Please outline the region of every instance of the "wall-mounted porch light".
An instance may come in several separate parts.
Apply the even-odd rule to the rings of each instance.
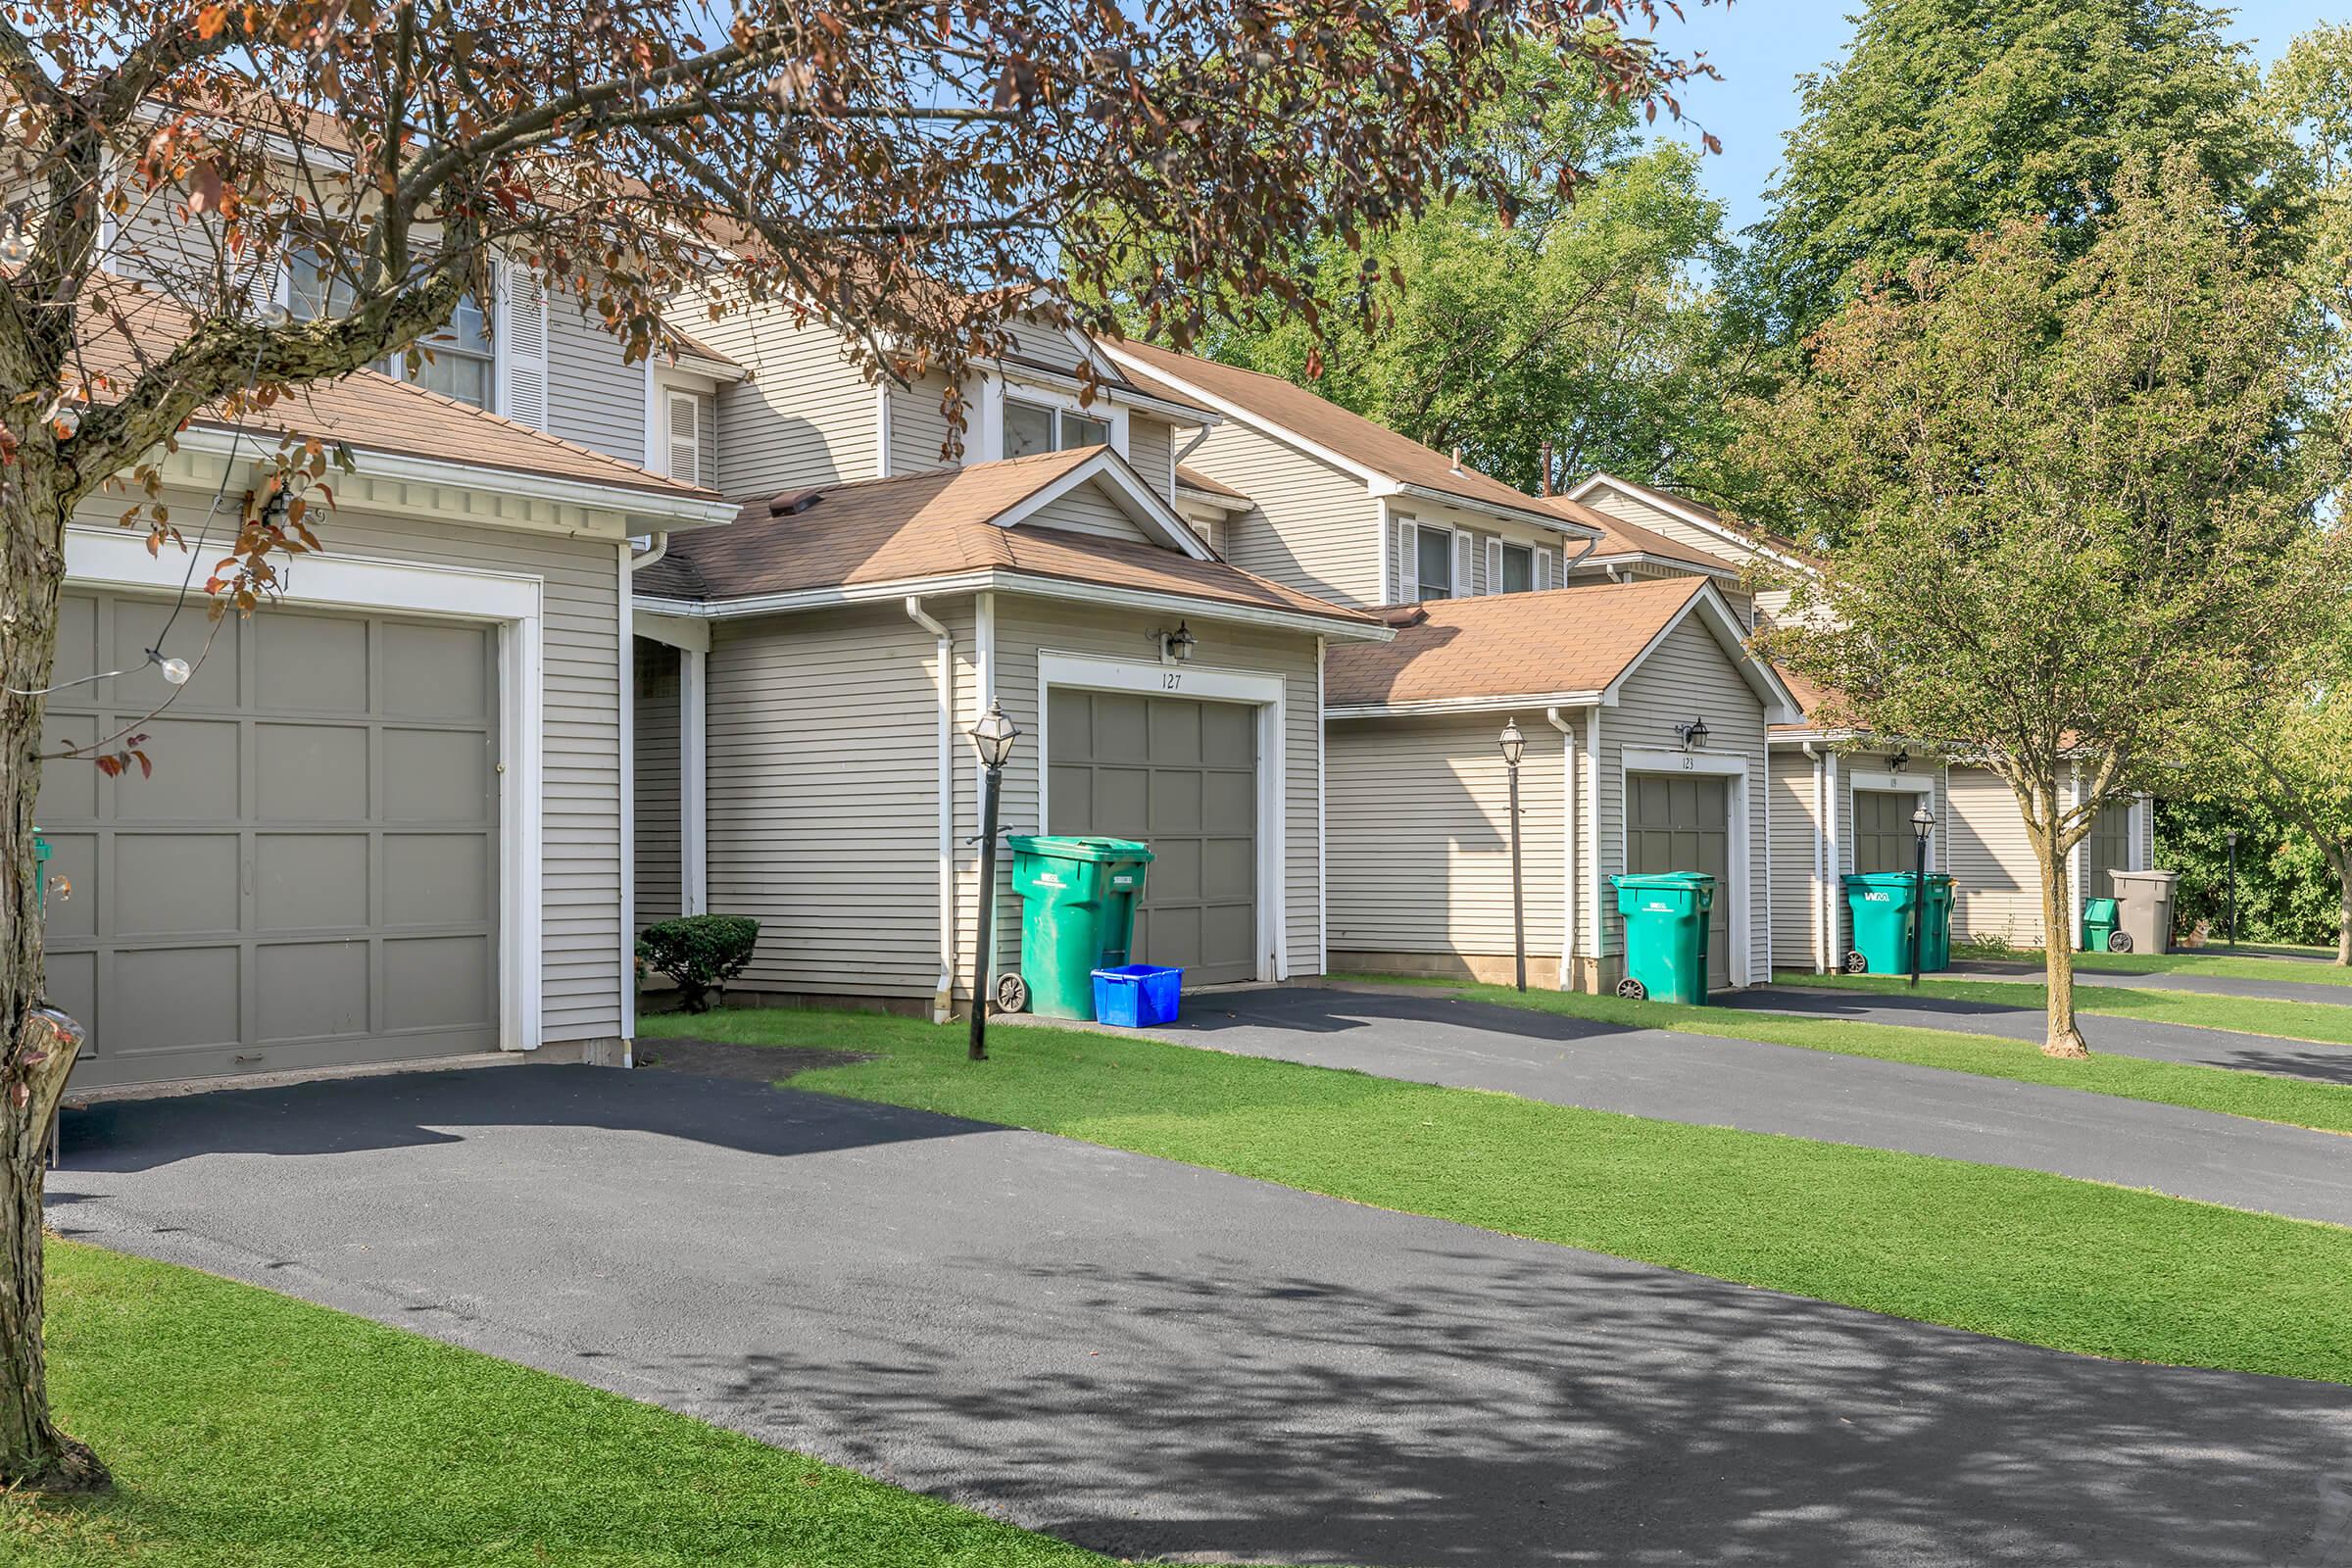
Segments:
[[[1200,641],[1186,623],[1181,621],[1174,631],[1154,631],[1152,635],[1158,643],[1162,660],[1166,662],[1188,662]]]
[[[1694,751],[1703,747],[1710,733],[1702,716],[1701,717],[1673,726],[1686,751]]]

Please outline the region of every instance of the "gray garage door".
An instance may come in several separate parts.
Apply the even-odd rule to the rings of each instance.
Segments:
[[[1859,873],[1911,872],[1916,869],[1916,835],[1911,819],[1920,798],[1912,793],[1885,791],[1856,791],[1853,795],[1854,870]]]
[[[2112,871],[2131,868],[2131,844],[2132,810],[2129,803],[2102,806],[2083,844],[2083,899],[2115,897]]]
[[[1257,710],[1243,705],[1056,689],[1049,711],[1049,832],[1059,834],[1098,834],[1145,840],[1153,852],[1135,950],[1137,960],[1184,967],[1188,985],[1256,979]]]
[[[1731,985],[1729,914],[1738,892],[1732,884],[1727,781],[1719,777],[1667,774],[1632,774],[1627,777],[1627,861],[1629,873],[1649,874],[1678,871],[1703,872],[1716,878],[1716,899],[1710,915],[1709,983],[1718,988]]]
[[[90,1027],[92,1041],[74,1082],[88,1086],[406,1058],[497,1047],[497,689],[493,633],[477,627],[270,610],[220,626],[209,657],[166,714],[141,721],[170,692],[152,668],[66,689],[50,700],[49,739],[84,743],[135,723],[155,770],[107,779],[86,760],[46,763],[38,816],[72,895],[49,908],[47,976],[52,999]],[[170,607],[144,599],[71,595],[64,601],[58,679],[140,664]],[[192,658],[208,627],[200,605],[179,615],[170,651]]]

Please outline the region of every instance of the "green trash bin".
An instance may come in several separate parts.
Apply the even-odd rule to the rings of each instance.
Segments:
[[[46,892],[50,878],[47,868],[53,854],[52,846],[36,825],[33,830],[36,877],[36,909],[45,920]]]
[[[2082,931],[2082,950],[2090,952],[2111,952],[2111,942],[2120,922],[2119,902],[2111,897],[2086,900],[2083,906]]]
[[[1615,988],[1621,997],[1686,1004],[1704,1004],[1707,999],[1709,917],[1715,892],[1714,878],[1701,872],[1611,876],[1625,927],[1626,975]]]
[[[1922,970],[1938,971],[1950,968],[1951,923],[1954,896],[1954,879],[1950,874],[1932,873],[1928,876],[1926,889],[1927,922],[1923,936]]]
[[[1911,965],[1913,926],[1920,890],[1910,872],[1848,873],[1842,877],[1848,905],[1852,943],[1842,966],[1847,973],[1907,974]]]
[[[1093,970],[1127,964],[1136,906],[1143,893],[1152,852],[1143,843],[1106,837],[1012,836],[1006,841],[1013,855],[1012,888],[1022,901],[1021,975],[1028,992],[1028,1009],[1041,1016],[1093,1021]]]

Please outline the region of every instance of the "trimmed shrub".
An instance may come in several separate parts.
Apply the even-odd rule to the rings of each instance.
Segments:
[[[682,1008],[690,1013],[707,1010],[709,994],[715,989],[723,1001],[725,982],[743,972],[753,956],[760,928],[758,922],[748,917],[709,914],[664,921],[642,930],[635,950],[640,963],[670,978],[678,988]]]

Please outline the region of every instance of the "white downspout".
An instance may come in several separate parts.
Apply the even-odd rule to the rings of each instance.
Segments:
[[[1812,741],[1802,743],[1802,754],[1813,762],[1812,858],[1812,893],[1809,922],[1812,929],[1816,974],[1829,972],[1828,953],[1829,943],[1824,922],[1825,908],[1825,841],[1823,831],[1827,795],[1823,758]]]
[[[953,991],[957,958],[954,848],[954,705],[953,672],[954,636],[948,627],[927,612],[920,597],[908,595],[904,605],[910,619],[934,636],[938,668],[935,684],[937,696],[938,907],[940,969],[933,1009],[935,1023],[946,1023],[953,1017]]]
[[[1827,854],[1827,868],[1825,876],[1825,929],[1827,933],[1832,969],[1841,969],[1843,955],[1838,952],[1838,916],[1839,903],[1842,893],[1841,875],[1842,858],[1838,832],[1838,812],[1840,786],[1838,755],[1831,751],[1825,759],[1828,792],[1824,817]]]
[[[1600,706],[1596,704],[1587,710],[1586,753],[1591,773],[1590,786],[1585,793],[1589,872],[1587,906],[1592,917],[1590,955],[1595,961],[1594,977],[1596,986],[1604,985],[1605,957],[1605,925],[1603,846],[1600,828],[1600,808],[1602,758]],[[1620,799],[1621,821],[1625,804]]]
[[[1579,757],[1574,728],[1558,707],[1549,707],[1544,713],[1548,722],[1563,735],[1563,790],[1562,805],[1563,858],[1562,880],[1562,936],[1558,990],[1573,991],[1578,930],[1578,901],[1576,895],[1577,851],[1580,838],[1577,819],[1577,776]]]
[[[646,552],[633,554],[629,562],[631,571],[639,570],[656,564],[665,556],[669,547],[670,535],[666,530],[653,534],[651,547]]]

